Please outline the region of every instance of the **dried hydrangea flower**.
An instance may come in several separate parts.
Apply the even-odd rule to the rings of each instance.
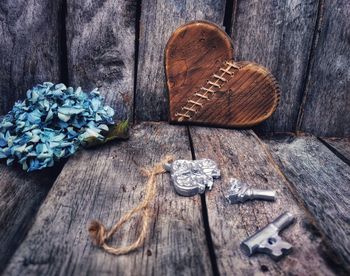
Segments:
[[[39,170],[43,168],[53,166],[55,161],[69,156],[73,154],[88,140],[99,140],[103,141],[105,138],[103,134],[109,131],[109,126],[113,124],[113,120],[114,110],[110,107],[103,104],[103,98],[96,89],[89,93],[83,92],[79,86],[75,91],[72,87],[67,87],[63,84],[54,84],[49,82],[45,82],[34,87],[27,91],[27,98],[22,102],[16,102],[12,109],[2,120],[0,124],[0,159],[6,159],[8,165],[11,165],[15,161],[21,164],[23,169],[29,171]]]

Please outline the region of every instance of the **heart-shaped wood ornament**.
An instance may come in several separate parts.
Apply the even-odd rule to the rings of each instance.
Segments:
[[[250,127],[258,124],[270,117],[276,109],[280,96],[280,90],[276,80],[267,69],[257,64],[245,61],[241,62],[234,61],[232,41],[228,35],[216,25],[206,21],[196,21],[181,26],[173,33],[168,42],[165,51],[165,65],[169,95],[169,122],[174,123],[187,123],[229,127]]]

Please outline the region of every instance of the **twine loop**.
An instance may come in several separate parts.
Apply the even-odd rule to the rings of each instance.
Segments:
[[[109,230],[100,222],[96,220],[91,221],[88,230],[93,243],[98,246],[103,248],[106,252],[117,255],[126,254],[141,247],[144,243],[148,232],[151,220],[152,214],[150,205],[154,198],[156,193],[156,176],[165,172],[164,165],[174,160],[172,156],[166,156],[165,158],[151,168],[143,168],[142,171],[144,175],[148,177],[146,185],[146,192],[144,200],[137,206],[122,216],[118,222]],[[129,245],[121,247],[115,247],[107,245],[107,241],[120,229],[122,225],[129,221],[132,217],[138,213],[139,211],[142,220],[142,224],[140,233],[135,242]]]

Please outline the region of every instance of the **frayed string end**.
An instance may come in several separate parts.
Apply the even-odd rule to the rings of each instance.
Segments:
[[[103,224],[98,221],[94,220],[92,221],[91,221],[88,229],[90,237],[95,245],[102,247],[105,242],[106,238],[106,233],[107,233],[106,229]]]

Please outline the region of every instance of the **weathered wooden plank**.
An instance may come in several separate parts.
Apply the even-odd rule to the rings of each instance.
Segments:
[[[350,41],[348,38],[350,35],[350,2],[345,0],[339,1],[324,1],[322,8],[318,43],[316,45],[314,57],[311,64],[310,74],[305,94],[300,116],[299,127],[302,131],[314,133],[319,136],[329,136],[342,137],[350,135],[350,95],[349,91],[350,79],[350,60],[349,55]]]
[[[329,244],[339,256],[339,264],[345,266],[349,271],[350,267],[350,223],[349,209],[350,203],[350,167],[343,162],[314,137],[287,137],[280,140],[271,140],[268,142],[275,158],[289,181],[293,184],[294,188],[301,200],[314,216],[319,227],[329,241]]]
[[[45,81],[58,81],[60,77],[59,34],[59,10],[61,1],[57,1],[43,0],[39,1],[31,0],[7,0],[0,3],[0,65],[0,114],[4,114],[10,110],[15,101],[24,97],[27,90],[37,83]]]
[[[27,173],[22,170],[18,167],[8,167],[2,163],[0,165],[0,224],[0,273],[3,271],[10,258],[23,240],[32,224],[35,215],[40,205],[45,197],[58,174],[60,166],[53,169],[47,169],[41,172]]]
[[[101,92],[106,98],[106,102],[111,105],[115,109],[117,113],[116,117],[120,119],[132,118],[133,100],[135,33],[136,0],[132,0],[124,1],[120,0],[96,1],[74,0],[72,1],[67,1],[67,21],[66,19],[68,58],[69,84],[75,86],[81,86],[85,89],[92,89],[99,86]]]
[[[93,150],[82,152],[70,159],[51,190],[45,202],[40,209],[36,220],[26,239],[13,257],[4,275],[85,275],[118,274],[129,275],[189,275],[211,274],[211,268],[202,219],[200,196],[187,198],[176,195],[171,184],[169,175],[157,176],[157,195],[153,208],[155,217],[151,231],[144,247],[129,255],[117,257],[106,253],[92,244],[87,232],[87,224],[92,219],[100,219],[109,227],[128,210],[136,206],[143,199],[146,178],[140,173],[140,167],[149,166],[158,161],[167,154],[173,154],[178,158],[192,159],[186,128],[153,123],[146,123],[135,127],[128,142],[115,143]],[[112,240],[113,244],[127,244],[134,240],[138,232],[139,220],[135,219],[119,234]]]
[[[259,1],[249,0],[247,1],[238,1],[236,7],[233,11],[234,15],[232,29],[232,34],[236,56],[236,60],[244,60],[253,61],[263,65],[270,69],[277,79],[281,87],[281,100],[278,108],[272,117],[257,129],[261,132],[270,132],[293,131],[295,130],[299,107],[304,88],[308,63],[316,22],[318,6],[318,0],[304,1],[305,0],[289,1],[280,0],[274,1]]]
[[[315,275],[322,274],[326,275],[331,273],[321,256],[319,246],[321,241],[317,231],[310,231],[311,222],[303,208],[299,207],[289,190],[288,183],[279,170],[266,147],[252,131],[236,131],[191,127],[190,130],[196,159],[205,158],[210,158],[217,161],[222,172],[222,181],[216,184],[212,191],[205,194],[210,229],[220,273],[226,275],[253,275],[268,271],[273,275]],[[296,216],[297,222],[282,233],[283,238],[292,244],[294,249],[291,255],[276,263],[267,256],[261,254],[248,258],[239,248],[241,242],[246,238],[285,211],[289,211]],[[230,188],[227,180],[232,177],[236,178],[253,187],[273,189],[277,191],[277,202],[252,201],[237,205],[230,205],[224,196]]]
[[[171,1],[161,0],[156,2],[148,0],[143,0],[142,4],[140,28],[139,53],[138,64],[137,85],[135,103],[136,120],[140,121],[147,120],[167,120],[168,116],[168,108],[164,67],[164,50],[168,40],[177,27],[189,21],[203,19],[211,21],[220,25],[223,24],[225,4],[225,0]]]
[[[343,158],[341,158],[349,164],[350,164],[350,138],[321,138],[321,140],[327,144],[334,150],[340,154]]]

